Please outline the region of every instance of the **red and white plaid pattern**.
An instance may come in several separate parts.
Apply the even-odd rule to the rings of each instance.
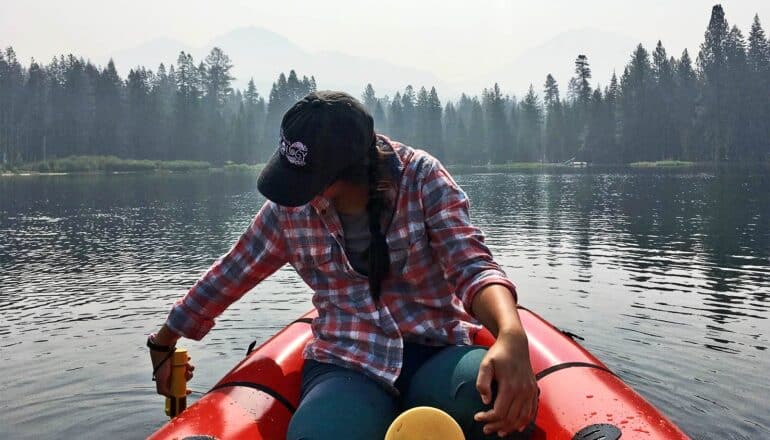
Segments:
[[[305,349],[305,357],[357,369],[392,386],[401,371],[403,339],[431,345],[466,345],[480,327],[470,314],[474,294],[488,284],[505,284],[515,296],[515,287],[496,263],[485,244],[482,232],[470,223],[468,198],[439,162],[427,153],[389,140],[381,135],[380,145],[395,152],[391,157],[393,181],[398,183],[391,192],[388,205],[395,208],[382,217],[387,227],[386,238],[390,252],[391,272],[383,281],[380,305],[374,303],[369,291],[368,278],[352,269],[344,251],[343,230],[334,208],[326,198],[319,196],[306,205],[291,209],[266,202],[247,230],[227,254],[221,257],[171,310],[166,324],[179,335],[199,340],[213,327],[215,318],[246,292],[286,263],[291,264],[314,292],[312,300],[319,313],[312,326],[315,337]]]

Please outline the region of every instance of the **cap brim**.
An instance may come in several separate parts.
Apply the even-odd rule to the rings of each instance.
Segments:
[[[320,173],[315,174],[287,163],[278,152],[275,152],[258,177],[257,187],[261,194],[271,201],[279,205],[290,207],[296,207],[306,204],[323,191],[332,182]]]

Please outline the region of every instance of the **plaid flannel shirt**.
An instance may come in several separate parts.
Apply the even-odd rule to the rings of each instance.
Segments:
[[[319,314],[312,324],[314,337],[304,350],[305,357],[358,370],[391,386],[400,374],[404,340],[431,345],[468,345],[480,326],[470,314],[475,293],[488,284],[504,284],[515,297],[515,287],[492,257],[481,231],[470,223],[468,198],[439,162],[429,154],[379,136],[379,145],[396,153],[389,156],[393,187],[387,199],[389,208],[383,217],[391,265],[391,272],[383,281],[380,302],[375,304],[370,294],[368,278],[353,269],[344,250],[344,230],[329,199],[319,196],[306,205],[294,208],[265,203],[246,231],[228,253],[220,258],[173,307],[167,320],[167,326],[179,335],[199,340],[213,327],[215,318],[246,292],[286,263],[291,264],[314,292],[312,301]]]

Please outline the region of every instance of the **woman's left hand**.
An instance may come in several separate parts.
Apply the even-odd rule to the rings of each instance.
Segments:
[[[523,431],[535,417],[538,405],[539,389],[529,359],[527,338],[523,332],[513,333],[501,332],[481,362],[476,385],[483,402],[488,405],[492,402],[492,381],[497,383],[497,393],[492,409],[475,414],[475,420],[484,424],[484,434],[496,433],[502,437],[514,431]]]

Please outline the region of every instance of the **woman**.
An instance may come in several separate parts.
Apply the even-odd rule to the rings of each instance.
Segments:
[[[164,350],[174,346],[179,337],[202,339],[226,307],[286,263],[291,264],[314,292],[313,303],[319,314],[312,324],[314,337],[305,349],[300,403],[289,427],[289,439],[382,439],[389,424],[405,408],[424,405],[439,407],[455,417],[469,439],[503,437],[524,430],[534,418],[537,407],[537,387],[528,356],[527,338],[517,315],[515,287],[492,258],[480,231],[470,223],[467,198],[440,163],[427,153],[404,146],[374,132],[372,117],[358,101],[342,92],[321,91],[306,96],[285,114],[281,126],[280,146],[259,177],[258,189],[268,200],[242,237],[173,307],[162,329],[148,338],[158,392],[167,396],[170,371]],[[489,350],[470,345],[481,323],[498,337]]]

